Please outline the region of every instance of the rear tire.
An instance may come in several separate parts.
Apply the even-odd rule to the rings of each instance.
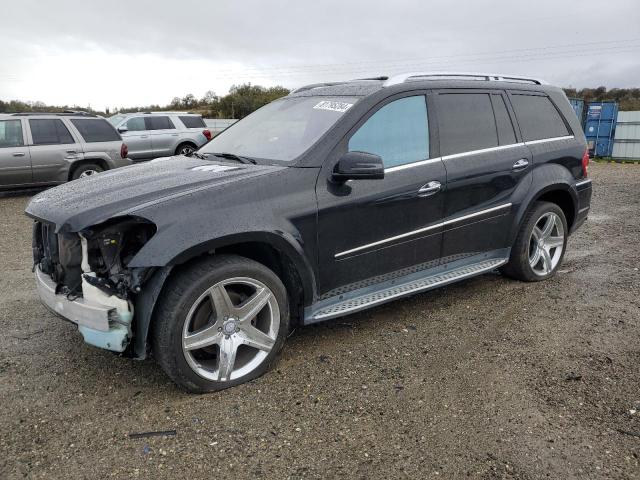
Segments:
[[[279,278],[268,267],[249,259],[234,255],[221,255],[207,258],[179,271],[170,278],[155,309],[152,327],[152,345],[154,356],[167,375],[182,388],[192,393],[202,393],[220,390],[244,383],[260,376],[271,368],[284,344],[289,328],[289,312],[287,292]]]
[[[86,163],[80,165],[74,169],[71,178],[73,180],[80,178],[88,177],[104,171],[104,168],[100,165],[96,163]]]
[[[178,155],[188,155],[195,151],[197,149],[196,145],[195,145],[191,143],[181,143],[176,149],[175,154]]]
[[[536,202],[525,216],[523,220],[515,242],[511,250],[509,263],[502,268],[502,272],[508,276],[523,281],[531,282],[544,280],[553,276],[561,264],[565,253],[568,234],[568,225],[563,211],[558,205],[548,202]]]

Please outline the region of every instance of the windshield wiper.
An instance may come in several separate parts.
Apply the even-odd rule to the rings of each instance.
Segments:
[[[223,152],[221,153],[213,153],[211,154],[217,157],[218,157],[237,161],[244,164],[252,164],[256,165],[257,164],[255,160],[251,158],[247,157],[239,156],[235,154]]]
[[[196,151],[194,151],[187,155],[188,156],[192,156],[201,159],[205,159],[205,161],[208,157],[207,156]]]

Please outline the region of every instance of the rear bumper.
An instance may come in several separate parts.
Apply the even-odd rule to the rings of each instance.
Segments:
[[[110,306],[97,304],[80,297],[74,300],[69,300],[66,295],[57,294],[55,283],[37,267],[35,271],[37,290],[42,303],[53,312],[77,325],[79,330],[83,337],[85,342],[97,347],[122,353],[126,348],[130,339],[130,331],[128,327],[120,323],[110,322],[110,318],[117,315],[116,309]]]
[[[578,208],[577,215],[571,229],[571,233],[581,226],[586,220],[589,215],[592,192],[592,182],[590,178],[576,183],[576,188],[578,195]]]

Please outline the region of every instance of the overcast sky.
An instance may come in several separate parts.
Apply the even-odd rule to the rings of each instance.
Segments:
[[[232,84],[246,83],[292,87],[306,83],[391,74],[406,71],[480,71],[524,74],[540,77],[562,86],[640,87],[640,0],[551,0],[438,1],[416,0],[359,1],[339,0],[290,1],[114,0],[99,2],[84,0],[0,0],[0,99],[16,99],[85,106],[96,108],[168,103],[174,97],[192,93],[200,98],[208,89],[224,95]]]

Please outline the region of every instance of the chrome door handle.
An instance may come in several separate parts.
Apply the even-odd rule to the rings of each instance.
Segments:
[[[526,159],[521,159],[519,160],[513,164],[512,169],[514,171],[519,171],[525,169],[529,165],[529,161]]]
[[[176,137],[180,135],[176,133],[175,134],[171,134],[171,135]]]
[[[21,152],[16,152],[12,154],[12,156],[17,157],[24,157],[25,155],[25,153]]]
[[[75,150],[67,150],[66,153],[69,154],[77,154],[77,151]]]
[[[148,138],[148,135],[142,135],[144,136],[141,136],[139,137],[143,139]]]
[[[418,191],[418,197],[425,197],[430,196],[440,191],[441,187],[441,183],[437,181],[431,181],[421,187]]]

